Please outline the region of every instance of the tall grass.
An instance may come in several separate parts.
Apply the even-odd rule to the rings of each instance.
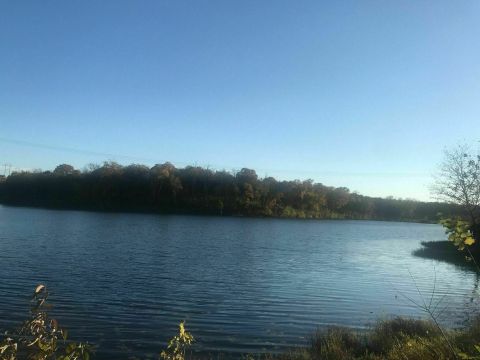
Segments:
[[[468,327],[462,330],[450,330],[444,329],[440,330],[434,322],[426,320],[420,320],[399,317],[389,320],[381,320],[369,331],[360,333],[348,328],[332,328],[318,332],[312,336],[310,346],[294,349],[281,355],[269,356],[270,359],[285,360],[422,360],[465,359],[480,359],[480,347],[476,344],[480,344],[480,318],[476,318]],[[448,336],[449,344],[445,341],[444,335]]]
[[[378,321],[370,330],[361,332],[343,327],[333,327],[318,331],[311,337],[310,346],[295,348],[278,355],[247,355],[247,359],[284,360],[412,360],[480,359],[480,317],[474,318],[468,326],[459,330],[450,330],[442,328],[434,320],[421,320],[398,317],[391,319]],[[45,286],[40,285],[35,290],[32,300],[32,308],[29,319],[25,321],[19,329],[5,334],[0,343],[0,360],[34,359],[39,360],[89,360],[93,354],[91,345],[67,340],[66,331],[59,326],[57,321],[49,317],[47,304],[48,292]],[[185,325],[182,321],[179,326],[179,332],[169,342],[167,348],[159,353],[159,360],[184,360],[196,358],[191,348],[194,340],[192,334],[186,330]]]

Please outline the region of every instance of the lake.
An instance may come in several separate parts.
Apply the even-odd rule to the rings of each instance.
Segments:
[[[423,316],[422,312],[403,296],[420,300],[415,283],[428,301],[435,285],[435,299],[443,296],[441,321],[449,326],[461,325],[468,312],[478,306],[475,293],[476,277],[474,273],[445,263],[415,257],[410,254],[424,241],[446,239],[440,225],[391,222],[266,219],[176,216],[60,211],[0,206],[0,328],[2,332],[19,324],[28,315],[29,297],[38,283],[45,283],[50,290],[54,316],[69,330],[70,338],[98,344],[97,359],[126,359],[130,357],[155,358],[167,340],[175,334],[181,319],[197,340],[195,350],[205,353],[222,353],[231,358],[247,353],[282,351],[292,346],[306,344],[309,336],[315,329],[335,325],[349,325],[364,330],[377,319],[394,315]]]

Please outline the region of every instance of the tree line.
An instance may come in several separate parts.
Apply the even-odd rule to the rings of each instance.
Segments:
[[[439,213],[451,216],[458,214],[461,209],[454,204],[422,202],[389,198],[377,198],[360,195],[344,187],[331,187],[309,180],[279,181],[271,177],[259,178],[254,170],[246,168],[236,172],[218,171],[196,166],[177,168],[169,162],[151,167],[135,164],[124,166],[114,162],[106,162],[101,165],[90,165],[82,172],[67,164],[58,165],[54,171],[14,172],[0,183],[0,202],[7,205],[46,207],[50,208],[113,211],[153,212],[173,214],[196,214],[329,219],[356,219],[397,220],[431,222],[437,221]]]

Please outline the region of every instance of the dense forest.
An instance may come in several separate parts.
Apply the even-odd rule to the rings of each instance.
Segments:
[[[244,168],[237,172],[217,171],[194,166],[177,168],[170,163],[159,164],[152,167],[134,164],[127,166],[122,166],[114,162],[105,162],[102,166],[90,165],[83,171],[76,170],[72,166],[64,164],[57,166],[54,171],[15,172],[0,182],[0,203],[8,205],[110,211],[156,212],[174,214],[197,214],[330,219],[355,219],[402,220],[432,222],[438,220],[438,213],[449,216],[460,213],[460,208],[442,203],[431,203],[389,198],[376,198],[359,195],[343,187],[330,187],[310,180],[278,181],[271,177],[259,178],[254,170]]]

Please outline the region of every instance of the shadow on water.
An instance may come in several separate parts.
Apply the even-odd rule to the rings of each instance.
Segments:
[[[420,243],[422,247],[413,251],[412,256],[444,262],[455,266],[467,272],[474,272],[475,274],[471,295],[465,298],[464,311],[463,315],[458,315],[456,326],[468,326],[475,317],[480,316],[480,292],[479,288],[480,280],[480,272],[474,261],[470,260],[465,251],[456,249],[451,241],[424,241]],[[476,249],[472,249],[472,254],[475,259],[480,259],[480,253],[477,247]]]
[[[452,264],[466,270],[477,272],[477,269],[474,262],[468,260],[468,257],[465,251],[457,250],[450,241],[424,241],[420,243],[422,247],[413,251],[412,255],[423,258],[446,262],[447,263]],[[476,259],[480,259],[480,254],[474,254]]]

